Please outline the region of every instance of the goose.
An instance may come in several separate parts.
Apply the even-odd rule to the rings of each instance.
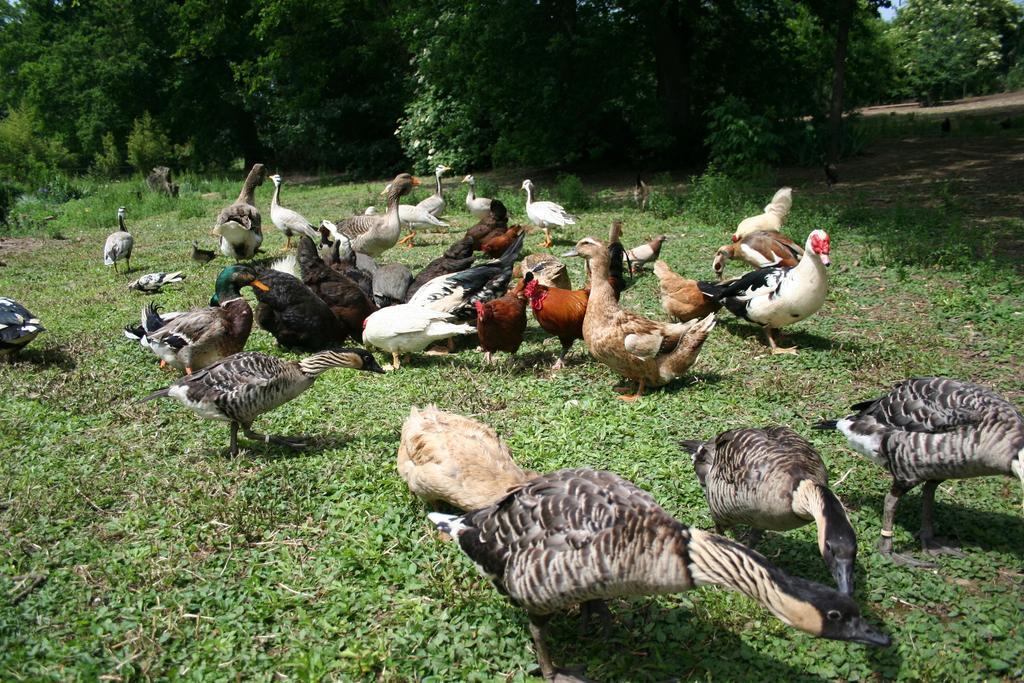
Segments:
[[[280,194],[283,181],[280,175],[276,174],[270,177],[274,185],[274,191],[272,196],[270,213],[272,222],[286,237],[285,250],[290,249],[293,236],[298,235],[305,235],[316,241],[319,237],[317,229],[305,218],[297,212],[280,205]]]
[[[263,164],[255,163],[250,171],[236,200],[220,212],[211,234],[220,238],[220,249],[222,254],[237,261],[253,258],[262,243],[263,239],[260,210],[255,206],[255,189],[263,183],[265,172]]]
[[[115,274],[117,270],[117,261],[124,259],[127,267],[126,272],[130,272],[130,260],[135,240],[128,230],[125,220],[126,208],[122,206],[118,208],[117,215],[119,229],[108,236],[104,246],[104,265],[114,267]]]
[[[768,231],[779,232],[792,207],[792,187],[783,187],[776,192],[769,204],[764,207],[762,214],[744,219],[738,225],[732,237],[732,241],[738,241],[748,234],[758,231]]]
[[[821,309],[827,294],[827,277],[826,268],[830,263],[830,238],[824,230],[813,230],[807,238],[803,255],[795,267],[789,268],[774,266],[759,269],[727,283],[698,282],[699,290],[721,304],[735,315],[762,326],[773,354],[796,354],[796,347],[784,348],[778,346],[774,337],[774,330],[803,320]]]
[[[458,335],[475,333],[476,329],[471,325],[458,323],[453,315],[448,312],[426,308],[418,304],[407,303],[382,308],[368,316],[364,322],[363,341],[365,345],[372,346],[392,354],[392,368],[396,370],[401,367],[401,355],[421,351],[434,342],[448,339]]]
[[[651,320],[621,308],[609,279],[609,253],[606,246],[590,236],[579,240],[574,249],[563,256],[580,256],[588,260],[592,276],[591,290],[583,323],[583,336],[592,356],[615,372],[638,383],[636,394],[619,396],[622,400],[635,401],[642,395],[646,387],[662,386],[681,376],[693,365],[705,341],[717,322],[713,311],[702,319],[679,323],[664,323]]]
[[[168,397],[178,401],[204,419],[230,422],[230,455],[238,455],[237,435],[240,426],[248,439],[294,447],[304,446],[303,440],[255,433],[251,428],[252,422],[261,415],[293,399],[312,386],[319,375],[330,368],[344,367],[362,371],[384,372],[371,354],[359,348],[340,348],[316,353],[299,361],[289,361],[258,352],[243,352],[234,354],[194,374],[183,377],[168,387],[148,395],[139,402]]]
[[[384,215],[357,215],[344,220],[337,225],[337,231],[349,239],[355,251],[371,256],[376,256],[397,244],[401,231],[401,223],[399,215],[399,198],[411,192],[413,187],[420,185],[419,179],[407,173],[401,173],[395,177],[385,190],[389,207]]]
[[[325,219],[319,227],[320,236],[318,253],[323,261],[329,265],[335,261],[333,252],[337,251],[337,261],[346,262],[350,260],[351,255],[354,251],[351,240],[339,232],[336,224]]]
[[[531,180],[527,179],[522,182],[521,189],[527,193],[526,206],[526,212],[531,222],[544,230],[545,240],[542,246],[547,248],[553,245],[550,231],[551,227],[562,227],[575,224],[575,218],[566,212],[562,206],[550,201],[533,201],[534,186]]]
[[[471,214],[480,220],[486,219],[490,214],[492,200],[490,198],[478,197],[475,194],[475,179],[473,175],[466,175],[461,182],[468,184],[468,190],[466,200],[466,204],[467,208]]]
[[[172,273],[159,272],[143,275],[128,285],[129,289],[136,290],[144,293],[151,294],[160,292],[163,286],[182,282],[186,278],[180,271]]]
[[[39,333],[45,331],[39,319],[18,302],[6,297],[0,297],[0,359],[11,360],[19,351],[36,338]]]
[[[403,228],[409,229],[409,234],[397,242],[412,248],[416,230],[436,227],[441,227],[445,228],[450,227],[448,223],[441,220],[425,209],[418,206],[404,205],[400,205],[398,210],[399,212],[399,218]]]
[[[338,270],[330,267],[319,258],[313,241],[306,236],[301,236],[298,241],[297,256],[300,269],[299,279],[317,295],[328,307],[344,330],[344,333],[360,343],[364,319],[377,308],[361,289],[358,284]]]
[[[438,164],[435,169],[435,190],[433,194],[418,203],[415,208],[421,209],[426,211],[435,217],[439,217],[444,214],[445,202],[443,194],[442,179],[443,175],[452,169],[442,164]]]
[[[184,371],[188,374],[243,349],[251,331],[254,311],[240,293],[241,288],[250,286],[257,290],[265,290],[269,287],[258,278],[256,272],[247,266],[235,265],[224,268],[218,276],[215,293],[209,306],[174,315],[161,316],[153,303],[142,310],[143,335],[139,341],[161,359],[161,367],[168,365]]]
[[[938,541],[933,534],[933,508],[936,489],[944,480],[999,475],[1017,477],[1024,488],[1024,419],[1019,409],[1003,397],[982,386],[949,378],[927,377],[910,379],[897,383],[886,395],[851,406],[854,412],[845,418],[818,423],[815,428],[837,430],[846,437],[850,447],[890,472],[894,480],[884,502],[882,525],[878,547],[883,555],[900,564],[922,567],[935,566],[907,556],[894,554],[892,548],[893,524],[896,508],[902,495],[923,483],[921,523],[919,537],[923,550],[932,554],[960,554],[956,550]]]
[[[738,259],[755,268],[770,266],[795,267],[804,252],[802,246],[777,231],[757,231],[748,234],[739,240],[718,248],[712,266],[720,282],[724,279],[724,270],[727,260]]]
[[[398,472],[416,496],[430,504],[445,503],[466,511],[480,509],[495,502],[537,474],[518,467],[508,447],[491,427],[465,416],[439,410],[433,404],[421,409],[413,406],[402,427],[397,459]]]
[[[813,521],[817,524],[819,549],[841,592],[853,595],[853,572],[857,549],[855,533],[842,504],[828,486],[828,474],[822,458],[810,443],[788,427],[730,429],[707,441],[682,441],[682,448],[693,455],[693,466],[708,503],[718,533],[736,525],[752,526],[751,545],[760,537],[762,530],[786,531],[801,527]]]
[[[744,593],[789,626],[820,637],[886,647],[891,640],[867,623],[850,597],[823,585],[785,574],[760,554],[726,538],[686,526],[661,509],[650,494],[614,473],[583,468],[560,470],[537,477],[490,506],[461,516],[433,513],[427,515],[440,531],[450,536],[500,592],[527,612],[530,630],[543,676],[549,680],[573,680],[554,666],[546,641],[547,625],[554,613],[581,602],[588,614],[595,606],[607,616],[603,601],[612,598],[676,593],[711,584]]]

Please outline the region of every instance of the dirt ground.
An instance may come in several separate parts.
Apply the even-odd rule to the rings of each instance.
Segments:
[[[869,116],[892,113],[903,114],[912,113],[934,115],[946,115],[962,113],[980,113],[1004,116],[1024,112],[1024,91],[1013,92],[967,98],[959,100],[947,102],[937,106],[923,107],[917,102],[911,102],[860,108],[859,113],[865,116]]]

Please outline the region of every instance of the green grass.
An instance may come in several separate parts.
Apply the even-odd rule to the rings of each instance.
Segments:
[[[553,621],[552,647],[559,664],[585,663],[595,680],[1018,680],[1024,676],[1024,533],[1017,482],[996,478],[949,482],[940,488],[936,513],[937,532],[962,540],[966,558],[941,558],[938,572],[892,566],[873,551],[889,476],[845,448],[835,434],[810,431],[809,426],[912,375],[941,374],[987,383],[1021,404],[1024,304],[1013,258],[998,258],[986,231],[1021,232],[1024,222],[969,224],[955,187],[946,188],[937,209],[921,209],[919,201],[882,209],[842,193],[798,197],[786,231],[798,239],[819,226],[833,234],[829,300],[821,312],[786,332],[802,349],[796,357],[767,357],[759,332],[725,313],[689,377],[628,406],[610,390],[618,379],[577,345],[564,372],[547,372],[559,347],[532,323],[520,355],[486,368],[474,350],[444,358],[420,356],[399,372],[382,376],[332,370],[304,395],[255,423],[260,432],[316,435],[312,446],[299,452],[247,443],[240,457],[228,459],[226,425],[201,421],[174,402],[136,403],[174,378],[120,332],[148,300],[124,287],[143,271],[182,269],[187,282],[155,298],[169,311],[206,302],[222,259],[204,268],[187,259],[192,239],[203,241],[223,200],[202,200],[199,192],[237,193],[238,181],[186,179],[178,202],[148,195],[138,183],[90,184],[83,199],[44,209],[55,217],[37,230],[65,236],[5,254],[0,292],[27,305],[49,328],[15,365],[0,367],[0,678],[7,680],[174,679],[452,681],[526,680],[535,662],[523,613],[500,597],[453,545],[439,540],[393,466],[401,426],[410,406],[431,403],[487,421],[507,439],[521,465],[542,471],[571,466],[607,467],[634,481],[680,519],[705,529],[712,526],[696,477],[675,442],[743,425],[788,424],[812,440],[824,457],[860,538],[856,600],[896,641],[888,651],[811,638],[790,629],[739,594],[709,588],[675,596],[615,602],[612,642],[578,637],[573,616]],[[606,236],[611,219],[624,217],[627,244],[668,233],[662,256],[681,273],[707,278],[712,256],[741,217],[758,212],[776,187],[709,177],[679,195],[666,192],[645,215],[616,201],[621,195],[588,186],[590,207],[554,251],[587,234]],[[343,217],[375,200],[380,184],[284,186],[285,203],[313,220]],[[810,528],[765,538],[759,550],[789,572],[831,584]],[[132,276],[115,275],[100,262],[102,243],[123,203],[137,240]],[[919,490],[906,495],[897,515],[896,547],[912,550],[919,517]],[[623,297],[624,305],[661,319],[653,275],[639,277]],[[441,252],[448,239],[385,255],[418,268]],[[449,193],[452,221],[461,230],[470,224],[460,188]],[[265,331],[254,330],[247,348],[284,355]],[[515,218],[523,219],[522,194],[507,186],[501,193]],[[278,250],[284,239],[268,225],[267,249]],[[271,188],[263,187],[257,201],[266,210]],[[582,263],[572,261],[573,282],[581,282]]]

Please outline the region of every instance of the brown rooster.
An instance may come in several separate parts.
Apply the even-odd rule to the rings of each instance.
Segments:
[[[505,253],[510,245],[515,241],[522,229],[521,225],[516,225],[510,227],[500,235],[488,238],[482,243],[481,248],[482,251],[493,258],[499,258]]]
[[[513,354],[517,352],[523,340],[526,327],[526,300],[523,294],[512,291],[500,298],[486,302],[474,301],[477,317],[477,332],[481,348],[483,349],[485,363],[491,363],[493,352],[502,351]]]
[[[559,338],[563,349],[551,370],[557,370],[563,367],[565,356],[575,340],[584,338],[582,330],[589,297],[589,290],[566,290],[547,287],[538,283],[531,272],[527,272],[517,288],[529,301],[538,324],[547,332]]]
[[[709,314],[717,311],[721,305],[717,303],[698,289],[697,281],[687,279],[673,272],[663,260],[655,261],[654,272],[658,279],[663,309],[671,316],[682,322],[705,317]]]

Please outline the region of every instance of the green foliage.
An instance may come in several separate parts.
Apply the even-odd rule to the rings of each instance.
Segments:
[[[754,113],[751,107],[740,98],[730,95],[707,110],[709,132],[705,141],[708,148],[711,162],[726,172],[737,175],[752,175],[761,172],[769,165],[777,161],[779,157],[778,150],[782,138],[773,131],[772,121],[769,115]]]
[[[553,192],[556,201],[570,212],[585,210],[591,208],[594,203],[594,198],[579,177],[573,174],[563,174],[557,176]]]
[[[112,133],[108,132],[102,137],[102,148],[94,157],[91,169],[93,173],[105,178],[115,178],[120,175],[121,165],[121,156]]]
[[[148,174],[154,166],[168,164],[172,161],[173,149],[166,133],[147,111],[141,117],[135,120],[127,141],[127,160],[139,173]]]
[[[488,164],[488,149],[472,121],[470,108],[457,98],[440,94],[435,86],[429,84],[417,90],[415,95],[406,106],[405,115],[400,121],[396,132],[407,157],[412,160],[413,170],[423,173],[429,172],[440,162],[450,167],[464,169],[484,167]]]
[[[1017,42],[1024,10],[1011,0],[908,0],[901,7],[891,27],[900,66],[905,72],[905,86],[910,94],[928,103],[942,99],[989,92],[1003,84],[1003,78],[1012,64],[1010,52]]]
[[[36,112],[25,100],[18,106],[8,111],[6,117],[0,120],[0,177],[31,187],[44,182],[47,177],[59,171],[60,167],[68,161],[68,153],[59,140],[43,135],[42,124]]]

